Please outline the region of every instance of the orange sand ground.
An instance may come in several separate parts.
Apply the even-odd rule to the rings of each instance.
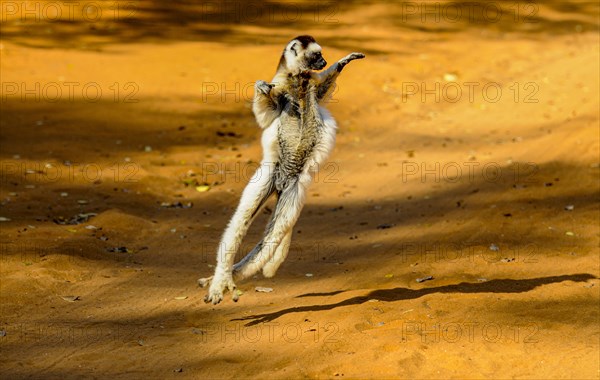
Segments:
[[[20,2],[2,3],[1,80],[1,198],[0,368],[3,378],[333,378],[599,378],[599,66],[598,3],[593,1],[481,2],[474,9],[468,2],[413,3],[382,4],[350,1],[316,6],[317,2],[265,3],[230,2],[222,6],[195,6],[185,2],[136,1],[104,4],[100,11],[81,2],[68,17],[65,4],[35,1],[27,13]],[[237,304],[228,296],[220,306],[206,305],[196,280],[212,273],[216,245],[261,154],[258,130],[249,107],[255,79],[271,80],[282,46],[293,36],[304,33],[315,35],[330,63],[355,50],[368,54],[365,60],[353,62],[342,74],[329,108],[339,123],[338,145],[316,181],[294,234],[290,255],[274,279],[258,277],[236,284],[244,293]],[[269,208],[255,222],[244,244],[243,255],[260,238]],[[56,224],[83,213],[97,213],[81,224]],[[256,285],[275,289],[270,293],[255,293]],[[194,206],[165,208],[162,202]],[[197,192],[195,185],[210,185],[209,191]]]

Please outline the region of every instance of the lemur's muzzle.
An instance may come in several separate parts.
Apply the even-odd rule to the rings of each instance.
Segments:
[[[312,65],[314,66],[310,69],[316,70],[320,70],[324,68],[327,64],[326,60],[322,57],[321,57]]]

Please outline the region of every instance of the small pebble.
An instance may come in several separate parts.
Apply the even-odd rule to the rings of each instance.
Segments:
[[[259,286],[255,287],[255,289],[256,292],[261,292],[268,293],[273,291],[273,289],[268,287],[261,287]]]
[[[457,80],[457,75],[456,75],[452,73],[445,73],[443,77],[445,81],[449,82],[453,82]]]
[[[61,296],[62,299],[68,302],[73,302],[80,301],[80,297],[78,296],[72,296],[68,295],[70,296]]]
[[[435,279],[432,277],[434,276],[427,276],[425,277],[416,279],[416,282],[421,283],[427,281]]]

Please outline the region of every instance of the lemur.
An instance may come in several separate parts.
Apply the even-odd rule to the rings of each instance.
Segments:
[[[223,298],[223,293],[226,289],[232,292],[232,299],[237,302],[238,296],[234,282],[251,276],[262,270],[264,277],[272,277],[287,256],[293,229],[305,201],[306,191],[319,167],[326,160],[334,145],[337,126],[335,121],[326,109],[319,105],[332,92],[336,79],[344,67],[352,60],[364,58],[363,53],[352,53],[318,74],[312,70],[322,70],[327,64],[321,53],[321,47],[312,36],[297,36],[287,44],[283,52],[272,85],[260,80],[256,82],[253,106],[253,112],[260,127],[264,130],[262,136],[263,158],[259,167],[244,190],[239,204],[221,239],[217,254],[217,264],[213,277],[198,279],[199,285],[203,287],[210,285],[204,302],[218,304]],[[273,193],[277,195],[277,202],[262,239],[241,261],[233,265],[235,255],[254,217]]]

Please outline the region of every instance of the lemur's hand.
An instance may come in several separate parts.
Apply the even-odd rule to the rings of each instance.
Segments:
[[[365,58],[365,54],[356,52],[354,52],[341,59],[338,63],[338,71],[341,71],[345,65],[347,65],[350,61],[358,59],[362,59]]]
[[[354,52],[348,55],[344,58],[341,60],[347,60],[348,62],[352,60],[365,58],[365,54],[357,52]]]
[[[262,80],[258,80],[255,84],[255,91],[264,95],[269,95],[270,92],[274,85],[268,83]]]

